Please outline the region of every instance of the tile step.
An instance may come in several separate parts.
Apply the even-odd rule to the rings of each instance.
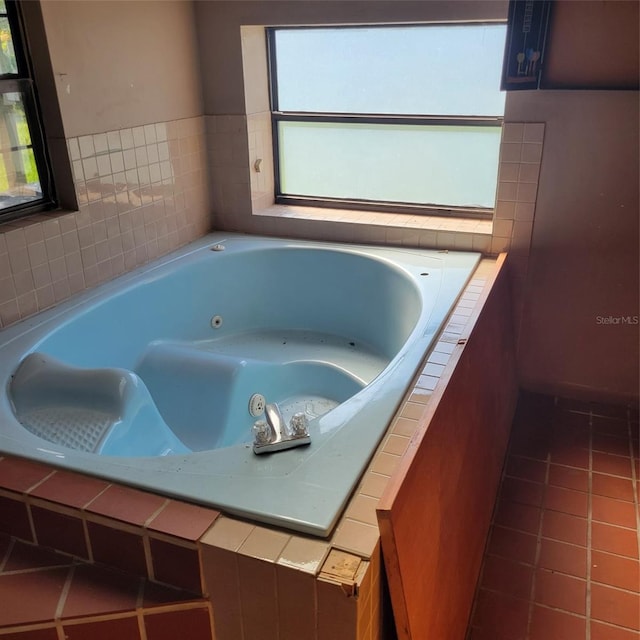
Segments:
[[[11,537],[0,534],[0,601],[4,603],[0,610],[0,633],[38,631],[37,638],[48,639],[47,630],[51,630],[51,640],[57,639],[56,625],[63,627],[69,638],[89,637],[91,625],[104,625],[101,631],[113,631],[112,638],[117,632],[120,640],[139,638],[144,627],[147,638],[162,638],[166,629],[180,619],[179,626],[194,629],[191,637],[206,640],[212,639],[209,602],[201,596],[188,591],[171,587],[92,563]]]

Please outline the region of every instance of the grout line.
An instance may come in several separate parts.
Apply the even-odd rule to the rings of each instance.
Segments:
[[[591,640],[591,592],[592,580],[591,576],[592,562],[592,547],[593,497],[593,415],[590,410],[588,419],[589,431],[589,445],[588,452],[589,458],[588,481],[587,523],[587,535],[586,598],[585,607],[586,617],[586,633],[585,640]]]
[[[593,581],[593,583],[622,593],[626,593],[634,596],[638,596],[638,592],[624,587],[619,587],[603,582]],[[539,602],[534,602],[535,606],[543,607],[561,611],[583,618],[587,617],[586,614],[581,614],[559,607]],[[526,598],[511,595],[502,590],[495,588],[483,586],[482,589],[484,591],[501,595],[506,595],[514,599],[521,600],[526,600]],[[557,575],[565,576],[575,581],[585,581],[584,579],[572,574],[566,573],[553,569],[543,569]],[[533,565],[511,561],[522,566],[535,568]],[[492,557],[503,558],[500,556],[489,556]],[[509,557],[505,559],[511,560]]]
[[[637,630],[627,627],[623,626],[604,620],[596,619],[596,622],[599,624],[613,629],[622,631],[637,635]]]
[[[589,471],[583,467],[570,465],[553,461],[553,465],[567,469],[574,470]],[[624,479],[629,479],[629,476],[615,474],[604,471],[593,471],[600,475],[604,475],[611,478]],[[537,462],[544,464],[545,461],[540,458],[533,457],[524,455],[519,453],[515,453],[514,456],[528,460]],[[601,454],[627,459],[628,457],[596,450],[595,453],[603,453]],[[518,476],[507,476],[531,482],[537,482],[532,480]],[[573,489],[570,487],[565,487],[561,485],[551,485],[553,486],[557,486],[575,491],[582,491],[579,489]],[[611,496],[603,496],[607,498]],[[585,449],[587,447],[581,447]]]
[[[61,564],[41,566],[20,569],[3,572],[3,575],[7,576],[14,575],[22,575],[42,572],[45,571],[66,568],[73,566],[72,558],[70,557],[70,562],[65,564]]]
[[[34,521],[30,502],[27,500],[28,496],[24,493],[22,497],[26,509],[30,528],[30,532],[32,536],[32,541],[34,545],[40,545],[39,544]]]
[[[548,610],[561,612],[569,616],[584,620],[587,620],[586,616],[569,610],[554,606],[542,603],[535,603],[540,607]],[[564,638],[563,638],[563,640],[568,640]]]
[[[80,513],[84,536],[87,553],[89,563],[94,563],[93,551],[92,547],[91,540],[88,528],[88,522],[84,516],[84,512],[81,511]]]
[[[147,529],[151,523],[165,508],[170,503],[170,499],[167,498],[146,520],[142,525],[143,529]]]
[[[144,594],[146,585],[146,581],[143,577],[139,577],[138,582],[138,588],[136,600],[136,605],[135,605],[138,610],[142,609],[144,605]]]
[[[113,484],[109,483],[98,493],[80,508],[81,512],[85,512],[90,505],[107,491],[112,485]]]
[[[12,551],[15,544],[15,538],[11,537],[4,556],[0,562],[0,574],[3,573],[5,565],[8,561]]]
[[[203,544],[199,539],[196,543],[196,551],[198,559],[198,567],[200,582],[200,593],[204,596],[208,593],[207,586],[205,578],[205,563],[203,551]]]
[[[140,636],[140,640],[147,640],[146,629],[144,622],[144,611],[145,610],[141,609],[137,611],[137,616],[138,629]]]
[[[538,526],[538,531],[536,537],[536,552],[533,567],[528,616],[526,635],[526,640],[530,639],[531,630],[533,615],[535,608],[536,584],[536,575],[540,558],[542,542],[542,532],[544,521],[545,502],[547,489],[549,485],[550,465],[550,453],[547,452],[545,464],[546,465],[544,482],[542,485],[542,497],[540,511],[540,518]]]
[[[629,407],[627,407],[627,429],[629,441],[629,447],[631,458],[631,477],[636,515],[636,527],[638,551],[638,556],[640,559],[640,499],[638,482],[638,478],[636,474],[636,461],[634,456],[633,441],[633,430],[631,418],[631,412]],[[639,447],[638,455],[640,456],[640,449]]]
[[[34,490],[58,472],[54,469],[51,469],[50,473],[48,474],[40,480],[21,492],[24,495],[28,495]]]
[[[604,549],[598,549],[596,548],[592,550],[599,553],[619,559],[626,560],[631,560],[636,562],[640,562],[639,558],[626,555],[617,552]],[[627,529],[627,531],[631,531],[631,529]],[[608,525],[611,526],[616,526],[614,525]],[[599,521],[595,521],[596,523]]]
[[[70,567],[66,578],[65,583],[61,592],[57,605],[54,620],[59,621],[62,617],[63,612],[70,589],[77,565],[74,564]]]
[[[616,586],[608,583],[603,582],[593,581],[593,583],[600,585],[619,592],[626,593],[636,596],[639,596],[638,591],[636,591],[623,587]]]
[[[586,545],[582,545],[577,543],[558,538],[543,535],[541,536],[542,540],[547,540],[578,549],[586,549]],[[529,536],[534,536],[534,533],[518,529],[498,523],[495,524],[497,526],[508,531]],[[638,560],[634,558],[610,551],[597,549],[597,551],[619,558],[625,559]],[[534,566],[534,564],[499,555],[499,554],[494,553],[490,555],[497,557],[507,558],[518,564],[525,566]],[[562,512],[554,511],[557,513],[586,521],[586,518],[583,518]],[[554,568],[554,572],[564,573],[562,571],[556,570]],[[568,573],[564,574],[575,577],[578,577]],[[631,529],[626,529],[627,531],[631,531]]]
[[[146,571],[148,579],[155,582],[155,573],[154,566],[153,557],[151,549],[151,542],[150,537],[145,531],[141,536],[142,540],[144,553],[145,557]]]

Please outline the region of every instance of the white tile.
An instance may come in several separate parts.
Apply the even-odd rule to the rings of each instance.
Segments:
[[[134,148],[134,142],[132,130],[127,128],[120,131],[120,135],[121,145],[123,150],[130,149]]]
[[[124,157],[122,152],[112,152],[110,154],[111,172],[115,174],[124,171],[125,167],[124,162]]]
[[[97,162],[95,157],[88,157],[90,158],[85,158],[82,162],[84,177],[85,180],[89,180],[98,177],[98,167]]]
[[[526,143],[522,145],[522,154],[521,156],[522,162],[540,163],[542,156],[542,152],[543,148],[542,144],[532,143]]]
[[[144,147],[146,144],[144,129],[143,127],[135,127],[132,129],[133,141],[135,147]]]
[[[78,183],[84,180],[84,173],[82,163],[80,160],[77,160],[72,162],[73,173],[74,177],[74,182]]]
[[[95,155],[95,151],[93,143],[93,137],[89,135],[87,136],[81,136],[78,140],[80,154],[82,159]]]
[[[515,209],[515,219],[519,221],[531,221],[534,219],[535,205],[534,203],[517,202]]]
[[[108,151],[107,137],[105,133],[95,134],[93,137],[93,141],[96,154],[98,154]]]
[[[155,124],[144,125],[144,133],[146,144],[151,144],[157,141],[156,129]]]
[[[103,177],[109,175],[111,172],[111,165],[109,155],[101,155],[96,158],[97,162],[98,176]]]
[[[107,143],[109,151],[117,151],[121,150],[122,146],[121,147],[120,132],[118,131],[111,131],[107,133]]]
[[[508,201],[498,200],[496,207],[495,218],[498,219],[508,219],[512,220],[515,216],[515,208],[516,204],[515,201]]]
[[[523,145],[519,143],[509,143],[503,142],[500,146],[500,162],[519,162],[521,158],[522,148]]]
[[[78,143],[78,139],[74,137],[75,138],[68,138],[67,142],[70,158],[73,161],[77,161],[81,158],[79,145]]]
[[[502,140],[504,142],[522,142],[523,138],[524,128],[524,123],[503,123]]]

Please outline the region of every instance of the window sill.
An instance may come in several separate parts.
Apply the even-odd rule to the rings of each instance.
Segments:
[[[326,223],[364,225],[378,227],[412,229],[423,231],[429,231],[479,236],[490,239],[493,227],[492,220],[477,220],[465,218],[387,213],[301,206],[274,204],[254,212],[254,215],[282,219],[288,218]]]

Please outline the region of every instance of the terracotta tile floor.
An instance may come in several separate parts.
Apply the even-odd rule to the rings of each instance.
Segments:
[[[466,640],[638,640],[640,636],[640,512],[639,507],[640,479],[638,414],[636,410],[568,401],[532,394],[522,394],[513,425],[508,454]]]

